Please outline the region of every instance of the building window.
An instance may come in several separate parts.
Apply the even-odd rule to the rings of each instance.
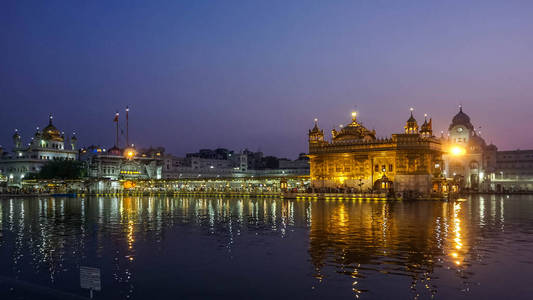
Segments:
[[[389,172],[392,172],[393,170],[393,165],[391,164],[389,164]]]
[[[382,165],[382,172],[386,172],[386,165]]]
[[[375,165],[375,172],[379,172],[379,165]]]

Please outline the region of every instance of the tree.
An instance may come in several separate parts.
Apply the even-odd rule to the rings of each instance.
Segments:
[[[40,172],[36,174],[35,179],[78,179],[82,178],[86,176],[86,170],[83,163],[78,161],[66,160],[57,160],[55,161],[51,161],[47,163],[41,168]]]

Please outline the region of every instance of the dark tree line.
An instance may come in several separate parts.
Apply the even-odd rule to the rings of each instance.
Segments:
[[[34,173],[29,176],[30,179],[78,179],[86,177],[86,170],[83,163],[78,161],[66,160],[57,160],[55,161],[51,161],[45,164],[38,173]]]

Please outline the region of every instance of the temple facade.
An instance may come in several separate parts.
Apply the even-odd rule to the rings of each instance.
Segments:
[[[0,173],[7,178],[8,182],[13,183],[18,183],[31,173],[38,173],[42,167],[48,162],[55,160],[77,160],[78,156],[77,143],[77,139],[74,133],[68,141],[65,137],[65,134],[56,128],[53,123],[53,117],[50,113],[48,125],[41,130],[37,126],[36,132],[26,145],[20,133],[16,128],[13,137],[13,148],[11,152],[4,151],[0,146]]]
[[[427,120],[419,127],[411,108],[411,114],[405,125],[403,133],[393,134],[390,138],[378,139],[374,130],[367,129],[357,119],[357,113],[353,112],[351,122],[339,130],[333,129],[330,142],[325,139],[323,130],[319,128],[317,118],[314,127],[308,132],[311,184],[314,189],[327,191],[331,189],[357,191],[384,191],[400,193],[407,192],[417,192],[425,194],[442,191],[444,184],[441,141],[433,136],[431,119]]]
[[[446,151],[443,157],[445,164],[445,173],[448,178],[454,180],[461,188],[476,191],[484,189],[482,185],[484,185],[487,166],[488,162],[486,152],[494,145],[487,145],[485,141],[476,130],[469,117],[460,106],[459,111],[453,118],[448,130],[448,137],[441,137],[443,146]]]
[[[497,145],[486,143],[479,130],[473,125],[469,116],[459,106],[459,111],[453,118],[448,130],[448,136],[441,138],[445,152],[444,156],[445,168],[444,173],[449,180],[453,180],[463,190],[477,192],[533,192],[533,150],[498,151]]]
[[[109,149],[97,146],[92,146],[80,149],[80,160],[84,162],[87,168],[87,177],[95,179],[126,180],[145,179],[161,179],[162,176],[164,148],[160,147],[143,150],[137,150],[133,147],[129,147],[121,149],[115,146]]]

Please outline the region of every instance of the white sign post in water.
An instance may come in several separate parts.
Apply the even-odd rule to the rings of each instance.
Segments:
[[[93,290],[96,291],[101,291],[100,269],[97,268],[87,267],[80,266],[80,282],[81,288],[88,289],[89,289],[90,293],[90,297],[92,300],[93,296]]]

